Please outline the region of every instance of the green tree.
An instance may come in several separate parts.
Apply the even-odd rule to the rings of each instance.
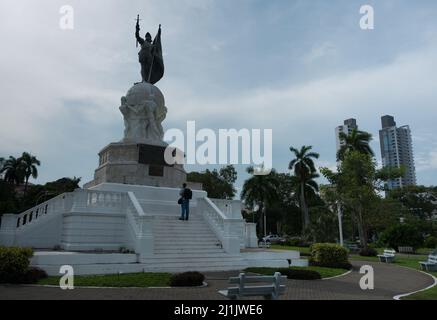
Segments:
[[[22,162],[20,158],[16,158],[12,156],[10,156],[4,163],[0,173],[4,173],[4,180],[10,183],[14,183],[18,185],[23,183],[25,178],[25,174]]]
[[[337,160],[343,161],[345,156],[348,152],[355,151],[372,156],[373,158],[374,153],[369,144],[372,139],[372,135],[369,133],[355,129],[348,135],[343,132],[339,134],[340,141],[343,143],[337,154]]]
[[[205,172],[194,172],[188,173],[187,178],[188,181],[193,182],[202,183],[204,191],[207,191],[209,197],[219,199],[233,199],[236,194],[236,190],[234,184],[237,179],[237,173],[234,167],[231,165],[220,169],[220,171],[215,169],[211,171],[207,169]]]
[[[382,174],[381,171],[376,169],[376,163],[371,155],[357,150],[353,150],[346,153],[336,173],[326,168],[321,168],[321,172],[331,183],[334,189],[331,190],[331,203],[333,194],[337,198],[335,202],[342,207],[342,211],[350,212],[352,219],[356,224],[361,244],[364,248],[368,248],[369,232],[373,225],[377,225],[376,221],[382,221],[382,217],[387,218],[382,215],[378,217],[378,213],[381,213],[381,204],[385,204],[388,209],[388,203],[383,203],[381,198],[376,190],[381,190],[382,178],[386,179],[393,178],[393,176]]]
[[[252,175],[252,176],[244,182],[241,197],[249,208],[253,210],[258,207],[258,209],[260,220],[260,225],[263,225],[262,219],[266,217],[266,208],[276,202],[278,198],[277,187],[277,179],[275,170],[272,170],[269,175],[256,175],[253,167],[248,167],[247,172]],[[264,228],[264,234],[268,233],[267,232],[266,228]]]
[[[41,166],[41,162],[34,156],[29,153],[25,152],[24,152],[19,160],[21,160],[21,164],[24,172],[25,184],[24,193],[25,195],[27,191],[29,178],[32,176],[35,180],[38,176],[38,171],[37,166]]]
[[[310,223],[309,212],[306,196],[308,190],[318,190],[318,186],[314,179],[317,177],[315,172],[316,172],[315,164],[313,159],[319,159],[319,154],[314,152],[310,152],[312,148],[311,146],[302,146],[300,150],[290,147],[290,151],[294,154],[295,158],[289,163],[289,169],[294,171],[294,176],[298,179],[300,191],[299,190],[300,206],[302,212],[303,222],[303,228],[304,232],[308,228]]]
[[[434,214],[437,210],[437,187],[413,186],[404,186],[406,187],[393,189],[387,192],[387,198],[401,202],[405,209],[409,211],[414,215],[421,219],[432,219]]]

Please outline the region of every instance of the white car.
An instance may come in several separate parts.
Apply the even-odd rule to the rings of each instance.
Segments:
[[[269,235],[267,236],[262,238],[262,241],[268,243],[272,243],[272,244],[276,243],[280,243],[285,241],[286,240],[278,235]]]

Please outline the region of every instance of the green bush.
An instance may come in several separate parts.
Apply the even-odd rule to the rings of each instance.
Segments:
[[[408,246],[416,249],[421,247],[424,243],[424,239],[421,233],[417,227],[413,225],[407,224],[401,224],[399,225],[395,225],[389,228],[383,232],[380,238],[380,242],[387,247],[395,248]]]
[[[43,270],[38,268],[31,268],[22,276],[24,277],[20,278],[20,283],[25,284],[34,284],[43,279],[48,278],[48,277],[47,273]]]
[[[18,283],[22,282],[29,270],[29,260],[33,255],[33,250],[29,248],[2,247],[0,248],[0,283]]]
[[[281,275],[287,276],[288,279],[301,280],[316,280],[321,279],[321,274],[316,271],[311,270],[307,270],[287,269],[283,268],[285,269],[280,269],[277,271],[281,273]]]
[[[204,275],[198,272],[186,272],[184,273],[176,274],[171,277],[170,282],[170,286],[173,287],[191,287],[202,286],[205,279]]]
[[[327,267],[332,268],[344,268],[349,269],[351,266],[348,260],[348,250],[340,245],[336,244],[326,243],[315,243],[310,248],[311,255],[310,259],[310,263],[315,266]]]
[[[437,248],[437,237],[431,236],[429,236],[425,238],[424,245],[427,248]]]

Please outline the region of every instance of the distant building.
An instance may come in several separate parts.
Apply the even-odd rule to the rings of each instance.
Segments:
[[[386,115],[381,118],[382,128],[380,131],[380,140],[382,163],[383,167],[393,167],[398,168],[403,167],[405,171],[404,175],[400,178],[388,181],[388,188],[391,189],[412,185],[416,185],[416,177],[413,152],[412,144],[411,131],[408,125],[397,127],[393,116]]]
[[[343,142],[340,138],[340,133],[344,132],[347,136],[348,135],[355,129],[359,130],[358,129],[357,123],[356,119],[351,118],[344,121],[344,124],[337,127],[335,131],[336,131],[336,147],[337,153],[344,144],[344,140]]]

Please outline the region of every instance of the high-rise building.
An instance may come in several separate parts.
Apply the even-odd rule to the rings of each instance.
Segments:
[[[337,127],[336,130],[336,142],[337,152],[339,151],[341,147],[344,143],[345,142],[340,139],[340,133],[342,132],[348,135],[355,129],[358,129],[357,123],[356,119],[351,118],[344,121],[344,124]]]
[[[403,167],[405,171],[402,177],[388,181],[388,188],[392,189],[410,185],[416,185],[416,177],[413,152],[412,144],[411,131],[408,125],[397,127],[394,117],[389,115],[386,115],[381,118],[382,128],[380,131],[380,141],[382,161],[382,165],[385,167],[390,167],[399,168]]]

